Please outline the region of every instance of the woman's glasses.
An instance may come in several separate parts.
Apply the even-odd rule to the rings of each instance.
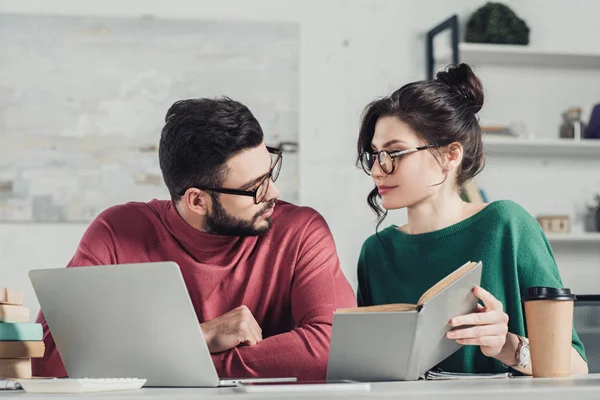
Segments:
[[[399,157],[423,150],[436,147],[435,145],[426,145],[410,149],[389,152],[385,150],[381,150],[375,153],[365,152],[361,153],[360,158],[361,165],[366,174],[370,176],[371,172],[376,160],[379,162],[379,165],[383,172],[387,174],[392,174],[395,170],[395,165],[394,160]]]

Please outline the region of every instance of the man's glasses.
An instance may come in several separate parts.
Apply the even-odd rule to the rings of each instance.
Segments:
[[[410,149],[388,152],[384,150],[374,153],[365,152],[361,153],[360,158],[361,165],[366,174],[370,176],[371,172],[376,160],[379,162],[380,167],[385,174],[392,174],[395,170],[395,165],[394,160],[399,157],[423,150],[436,147],[435,145],[426,145]]]
[[[226,194],[239,195],[253,197],[255,204],[259,204],[264,200],[269,188],[270,181],[275,182],[278,178],[281,170],[282,162],[282,150],[277,148],[267,147],[268,152],[276,156],[275,161],[273,162],[269,172],[264,176],[256,188],[252,190],[247,190],[224,188],[218,188],[202,186],[194,186],[190,187],[205,191],[209,191]],[[184,196],[186,189],[179,195]]]

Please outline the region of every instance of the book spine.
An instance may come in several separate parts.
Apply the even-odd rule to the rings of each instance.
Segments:
[[[421,306],[417,308],[417,322],[416,322],[412,340],[411,351],[407,364],[406,375],[405,379],[411,381],[419,379],[420,355],[421,340],[418,339],[423,336],[420,332],[421,330],[422,313],[423,307]]]
[[[0,377],[6,378],[27,379],[32,377],[31,359],[24,358],[22,359],[0,359]]]
[[[43,332],[41,324],[33,323],[0,323],[0,341],[41,341],[43,337]]]
[[[45,345],[43,341],[0,341],[0,359],[34,358],[43,358],[45,350]]]
[[[0,304],[22,305],[24,300],[23,292],[17,290],[0,287]]]
[[[30,316],[29,309],[26,307],[14,305],[0,304],[0,322],[17,323],[25,323],[29,321]]]

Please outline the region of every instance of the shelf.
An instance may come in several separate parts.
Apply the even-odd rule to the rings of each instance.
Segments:
[[[477,44],[473,43],[459,43],[460,62],[463,62],[474,65],[497,65],[528,66],[563,67],[582,69],[592,69],[596,68],[600,69],[600,53],[588,53],[566,52],[536,49],[529,46],[511,45]],[[450,53],[446,52],[442,57],[438,58],[438,63],[448,64],[451,59]]]
[[[546,235],[548,239],[551,243],[600,243],[600,233],[592,232],[588,233],[572,233],[568,234],[554,233],[547,233]]]
[[[491,137],[489,133],[488,135],[484,135],[484,152],[489,155],[498,154],[504,155],[537,157],[542,156],[553,156],[570,157],[574,156],[581,157],[597,157],[600,161],[600,139],[575,140],[569,139],[539,139],[535,140]]]

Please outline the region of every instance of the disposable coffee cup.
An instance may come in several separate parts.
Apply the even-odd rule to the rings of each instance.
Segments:
[[[576,296],[567,288],[530,287],[523,298],[528,335],[530,347],[531,363],[534,377],[564,377],[570,375],[571,362],[572,332],[574,303]]]

